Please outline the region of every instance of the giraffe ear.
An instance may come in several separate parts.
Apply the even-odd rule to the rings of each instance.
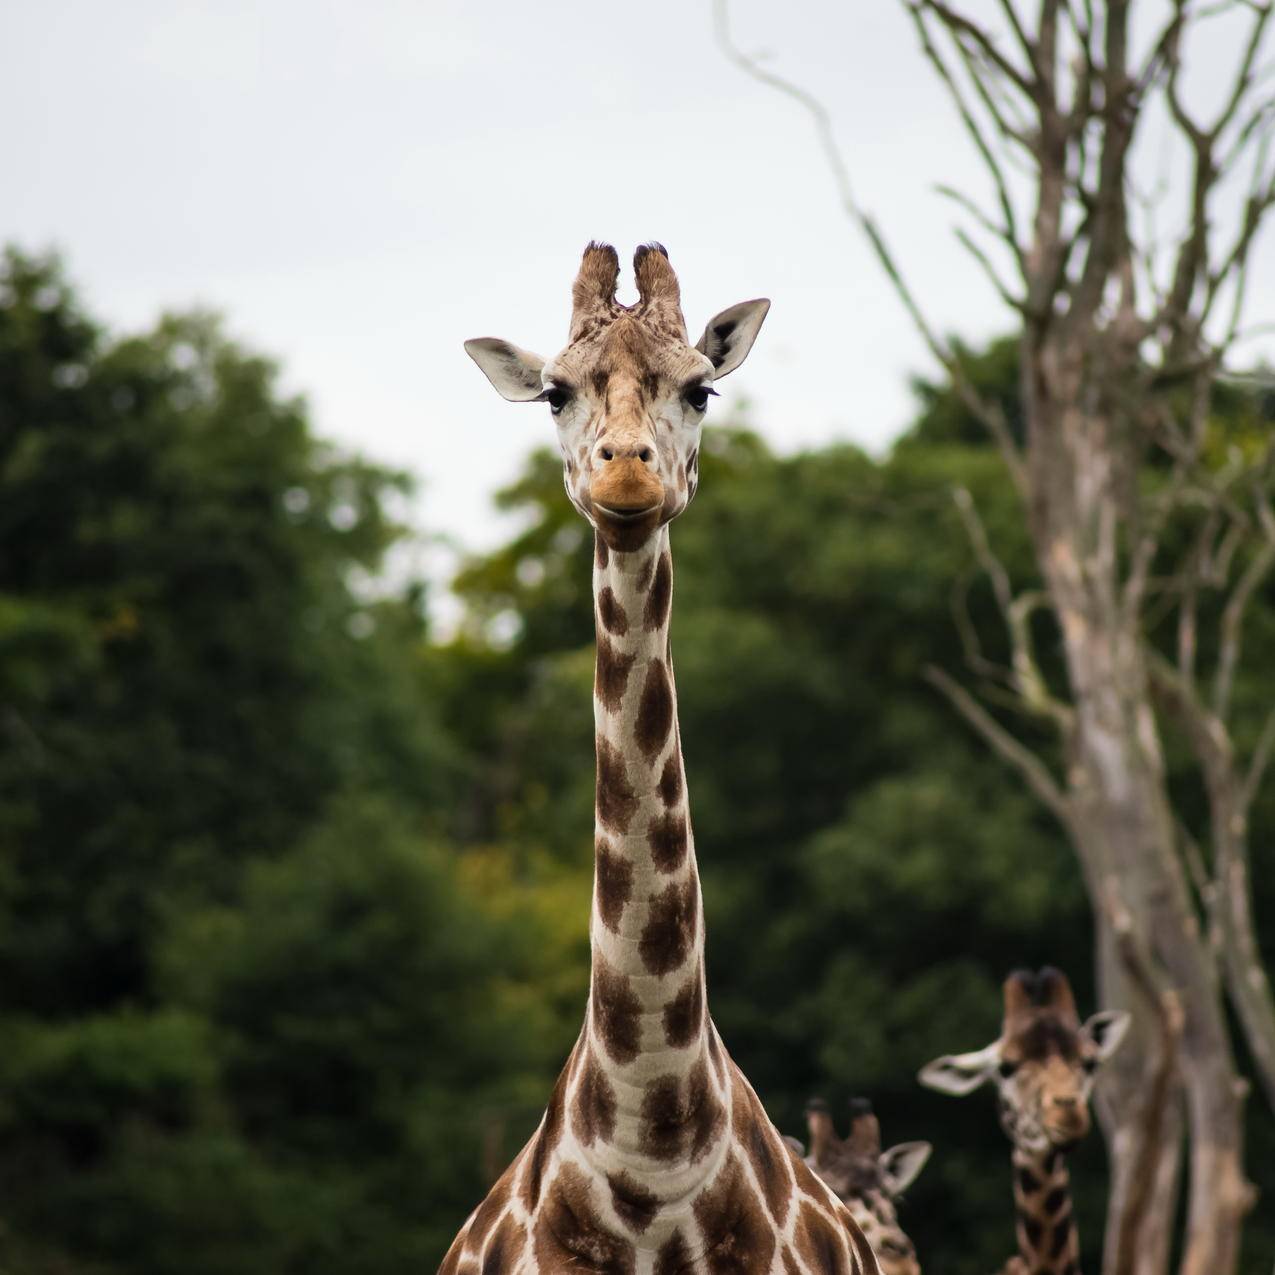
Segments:
[[[464,348],[500,394],[508,401],[524,402],[538,400],[543,392],[541,373],[545,360],[539,356],[497,338],[477,338],[464,342]]]
[[[1081,1034],[1089,1039],[1097,1049],[1099,1062],[1106,1061],[1119,1047],[1126,1035],[1132,1018],[1126,1011],[1104,1011],[1095,1014],[1087,1020],[1081,1029]]]
[[[917,1079],[923,1086],[957,1096],[963,1096],[977,1089],[992,1076],[1000,1060],[1000,1044],[998,1040],[982,1050],[959,1055],[943,1056],[929,1063],[921,1069]]]
[[[931,1144],[924,1141],[912,1141],[898,1144],[884,1151],[877,1160],[887,1194],[894,1196],[901,1194],[919,1175],[929,1158],[932,1150]]]
[[[708,357],[714,366],[714,379],[719,379],[735,369],[743,362],[750,350],[770,307],[769,299],[758,299],[737,304],[721,312],[710,320],[695,348]]]

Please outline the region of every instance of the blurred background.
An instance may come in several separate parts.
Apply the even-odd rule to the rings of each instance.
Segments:
[[[490,333],[549,354],[565,341],[570,281],[587,239],[668,245],[693,333],[719,308],[761,294],[775,302],[754,354],[709,412],[699,499],[676,528],[679,708],[704,886],[713,1017],[781,1130],[803,1136],[804,1101],[871,1096],[887,1142],[929,1138],[935,1155],[900,1209],[926,1270],[974,1275],[1013,1251],[1008,1149],[987,1094],[960,1103],[920,1090],[913,1075],[932,1056],[982,1047],[1000,1028],[999,982],[1012,967],[1057,964],[1073,978],[1083,1015],[1095,1010],[1092,913],[1071,846],[1051,817],[924,678],[931,665],[968,679],[961,632],[1003,659],[1005,630],[950,493],[966,487],[1014,581],[1035,581],[1033,549],[999,455],[914,330],[863,238],[850,225],[806,119],[723,57],[708,8],[658,0],[624,12],[580,4],[55,2],[0,11],[0,242],[0,785],[0,1271],[5,1275],[329,1275],[432,1270],[467,1213],[530,1133],[579,1027],[587,989],[592,809],[592,625],[586,528],[564,499],[548,414],[501,404],[461,351],[464,338]],[[967,182],[976,163],[901,6],[749,3],[733,9],[741,42],[823,94],[857,182],[981,393],[1020,417],[1013,318],[951,238],[935,185]],[[1259,1100],[1249,1104],[1247,1169],[1264,1194],[1246,1229],[1242,1270],[1269,1272],[1275,1251],[1275,1121]],[[1251,809],[1254,907],[1268,961],[1275,957],[1275,788],[1266,784]],[[1106,1181],[1098,1133],[1076,1153],[1077,1219],[1087,1255],[1100,1251]],[[1275,421],[1275,394],[1258,387],[1217,396],[1215,428],[1263,431]],[[1275,697],[1275,668],[1248,662],[1236,694],[1258,719]],[[1251,601],[1248,650],[1273,649],[1275,582]],[[1168,751],[1187,818],[1207,818],[1185,754]],[[1269,236],[1251,262],[1251,294],[1275,292]],[[1234,44],[1204,41],[1194,73],[1234,61]],[[1256,369],[1275,352],[1260,335],[1239,356]]]

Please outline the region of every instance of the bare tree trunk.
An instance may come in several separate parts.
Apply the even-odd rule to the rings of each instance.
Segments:
[[[1074,845],[1095,910],[1100,998],[1133,1014],[1132,1036],[1107,1069],[1098,1108],[1110,1149],[1113,1183],[1106,1236],[1105,1275],[1165,1275],[1170,1260],[1186,1138],[1187,1218],[1180,1275],[1232,1275],[1238,1260],[1241,1221],[1253,1198],[1243,1172],[1243,1081],[1236,1069],[1224,1006],[1230,996],[1270,1102],[1275,1109],[1275,1004],[1256,944],[1248,877],[1247,813],[1275,740],[1274,713],[1244,772],[1234,754],[1227,715],[1246,603],[1275,562],[1275,518],[1268,501],[1271,455],[1231,470],[1209,458],[1210,391],[1239,330],[1250,247],[1275,198],[1268,132],[1275,96],[1263,95],[1260,56],[1275,0],[1169,1],[1162,26],[1140,66],[1129,51],[1130,0],[1037,0],[1033,22],[1016,0],[999,0],[1000,31],[962,12],[955,0],[901,0],[990,181],[992,214],[962,192],[944,190],[990,238],[991,254],[962,229],[957,234],[1022,325],[1020,370],[1025,439],[1016,437],[1002,409],[978,394],[952,345],[938,337],[877,224],[854,195],[827,109],[809,93],[739,52],[730,40],[724,0],[717,0],[722,47],[750,75],[799,103],[812,117],[842,198],[958,396],[996,442],[1023,505],[1048,603],[1060,627],[1068,687],[1052,692],[1035,661],[1029,616],[1043,605],[1039,592],[1016,594],[965,492],[956,494],[976,555],[992,582],[1013,655],[995,679],[1015,692],[1019,709],[1056,729],[1066,762],[1060,777],[950,675],[931,669],[930,680],[1058,818]],[[1168,253],[1135,231],[1128,159],[1146,103],[1155,95],[1170,120],[1191,178],[1181,237]],[[1208,125],[1192,115],[1181,91],[1184,43],[1191,31],[1220,14],[1248,25],[1222,106]],[[1183,724],[1209,795],[1211,861],[1187,843],[1194,895],[1165,773],[1157,702],[1166,698]],[[1199,691],[1198,598],[1207,591],[1224,594],[1212,695]],[[1171,990],[1181,1013],[1181,1034],[1167,1057],[1159,1008],[1120,954],[1123,942],[1134,943],[1153,981]],[[1251,167],[1250,194],[1235,207],[1229,242],[1221,242],[1214,202],[1241,161]],[[1151,598],[1178,615],[1178,664],[1169,667],[1149,634],[1146,609]],[[1164,564],[1164,531],[1172,516],[1196,521],[1199,541],[1186,562]],[[1102,902],[1107,881],[1118,882],[1126,923],[1119,936]],[[1010,160],[1031,172],[1031,208],[1024,208],[1008,175]],[[1257,490],[1255,518],[1233,495],[1241,481]],[[1144,480],[1152,454],[1165,481],[1149,494]],[[1215,314],[1221,296],[1232,312],[1224,323]]]

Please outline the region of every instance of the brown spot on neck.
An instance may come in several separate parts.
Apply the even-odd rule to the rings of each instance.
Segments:
[[[648,829],[648,840],[653,862],[659,872],[670,873],[680,868],[686,857],[689,845],[687,821],[680,813],[669,811],[652,819]]]
[[[657,658],[650,662],[639,704],[635,727],[635,738],[639,748],[648,762],[653,762],[665,745],[672,727],[674,710],[671,684],[663,661]]]
[[[596,646],[595,696],[611,713],[619,710],[635,656],[621,652],[603,635],[599,633]]]
[[[695,941],[698,913],[698,893],[696,880],[693,876],[680,883],[672,882],[662,892],[651,896],[648,920],[639,939],[639,952],[645,967],[651,974],[662,975],[679,968],[685,961]]]
[[[614,933],[618,933],[620,921],[625,907],[631,897],[633,874],[633,865],[621,855],[615,852],[603,838],[598,838],[595,845],[595,890],[599,915],[606,927]]]
[[[617,599],[612,588],[608,584],[600,590],[598,598],[598,616],[604,629],[616,636],[623,636],[628,630],[628,618],[624,608]]]
[[[595,809],[598,822],[606,829],[617,834],[625,833],[639,803],[627,775],[623,757],[604,736],[598,735],[596,739],[596,790]]]
[[[670,555],[666,552],[660,555],[653,582],[648,595],[644,615],[644,624],[649,631],[661,628],[667,623],[671,603],[672,575]]]
[[[591,1146],[597,1140],[609,1143],[614,1136],[617,1105],[614,1091],[605,1073],[598,1063],[591,1047],[586,1052],[572,1107],[572,1128],[582,1145]]]
[[[625,1172],[615,1174],[609,1174],[607,1179],[611,1194],[612,1204],[616,1212],[633,1231],[640,1235],[648,1228],[659,1207],[660,1199]]]
[[[693,1163],[703,1158],[725,1127],[725,1113],[710,1083],[705,1062],[701,1057],[684,1080],[672,1075],[661,1076],[648,1085],[642,1101],[640,1143],[643,1152],[655,1159],[669,1163],[688,1158]]]
[[[703,1023],[704,991],[702,972],[698,964],[690,977],[675,997],[666,1004],[663,1013],[663,1022],[666,1042],[670,1047],[681,1048],[690,1044],[698,1037]]]
[[[610,968],[596,949],[593,956],[591,1008],[593,1022],[608,1055],[617,1063],[624,1064],[636,1058],[641,1044],[641,1002],[625,975]]]
[[[673,807],[680,799],[683,787],[680,745],[675,740],[673,749],[663,768],[659,784],[659,792],[666,807]]]

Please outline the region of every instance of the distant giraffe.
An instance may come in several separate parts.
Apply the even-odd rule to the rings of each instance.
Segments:
[[[1090,1130],[1088,1102],[1096,1069],[1116,1051],[1129,1026],[1129,1014],[1117,1011],[1099,1012],[1081,1025],[1069,981],[1059,970],[1046,966],[1037,975],[1025,970],[1012,973],[1003,985],[1003,1023],[1000,1038],[980,1051],[936,1059],[920,1071],[921,1084],[954,1095],[965,1095],[990,1080],[997,1087],[1001,1124],[1011,1140],[1019,1254],[1006,1265],[1002,1275],[1080,1275],[1079,1244],[1073,1217],[1066,1153]]]
[[[595,872],[591,927],[591,988],[583,1031],[558,1081],[538,1130],[459,1233],[442,1264],[443,1275],[604,1272],[610,1275],[874,1275],[879,1269],[870,1246],[843,1203],[784,1144],[747,1081],[724,1049],[707,1012],[700,891],[680,744],[669,642],[672,578],[668,523],[684,510],[696,491],[701,428],[713,384],[744,361],[769,307],[766,300],[744,302],[716,315],[694,347],[687,340],[676,276],[658,244],[639,248],[634,261],[639,300],[630,308],[616,301],[619,260],[610,245],[590,244],[574,283],[569,345],[550,361],[491,337],[466,342],[466,349],[506,400],[547,402],[555,420],[568,497],[595,530],[593,585],[597,652],[594,697],[596,737]]]
[[[914,1245],[897,1220],[896,1201],[924,1168],[933,1148],[925,1141],[902,1142],[882,1152],[880,1126],[867,1098],[852,1099],[849,1137],[840,1139],[826,1101],[812,1098],[806,1109],[810,1153],[794,1138],[785,1139],[848,1207],[875,1251],[883,1275],[921,1275]]]

